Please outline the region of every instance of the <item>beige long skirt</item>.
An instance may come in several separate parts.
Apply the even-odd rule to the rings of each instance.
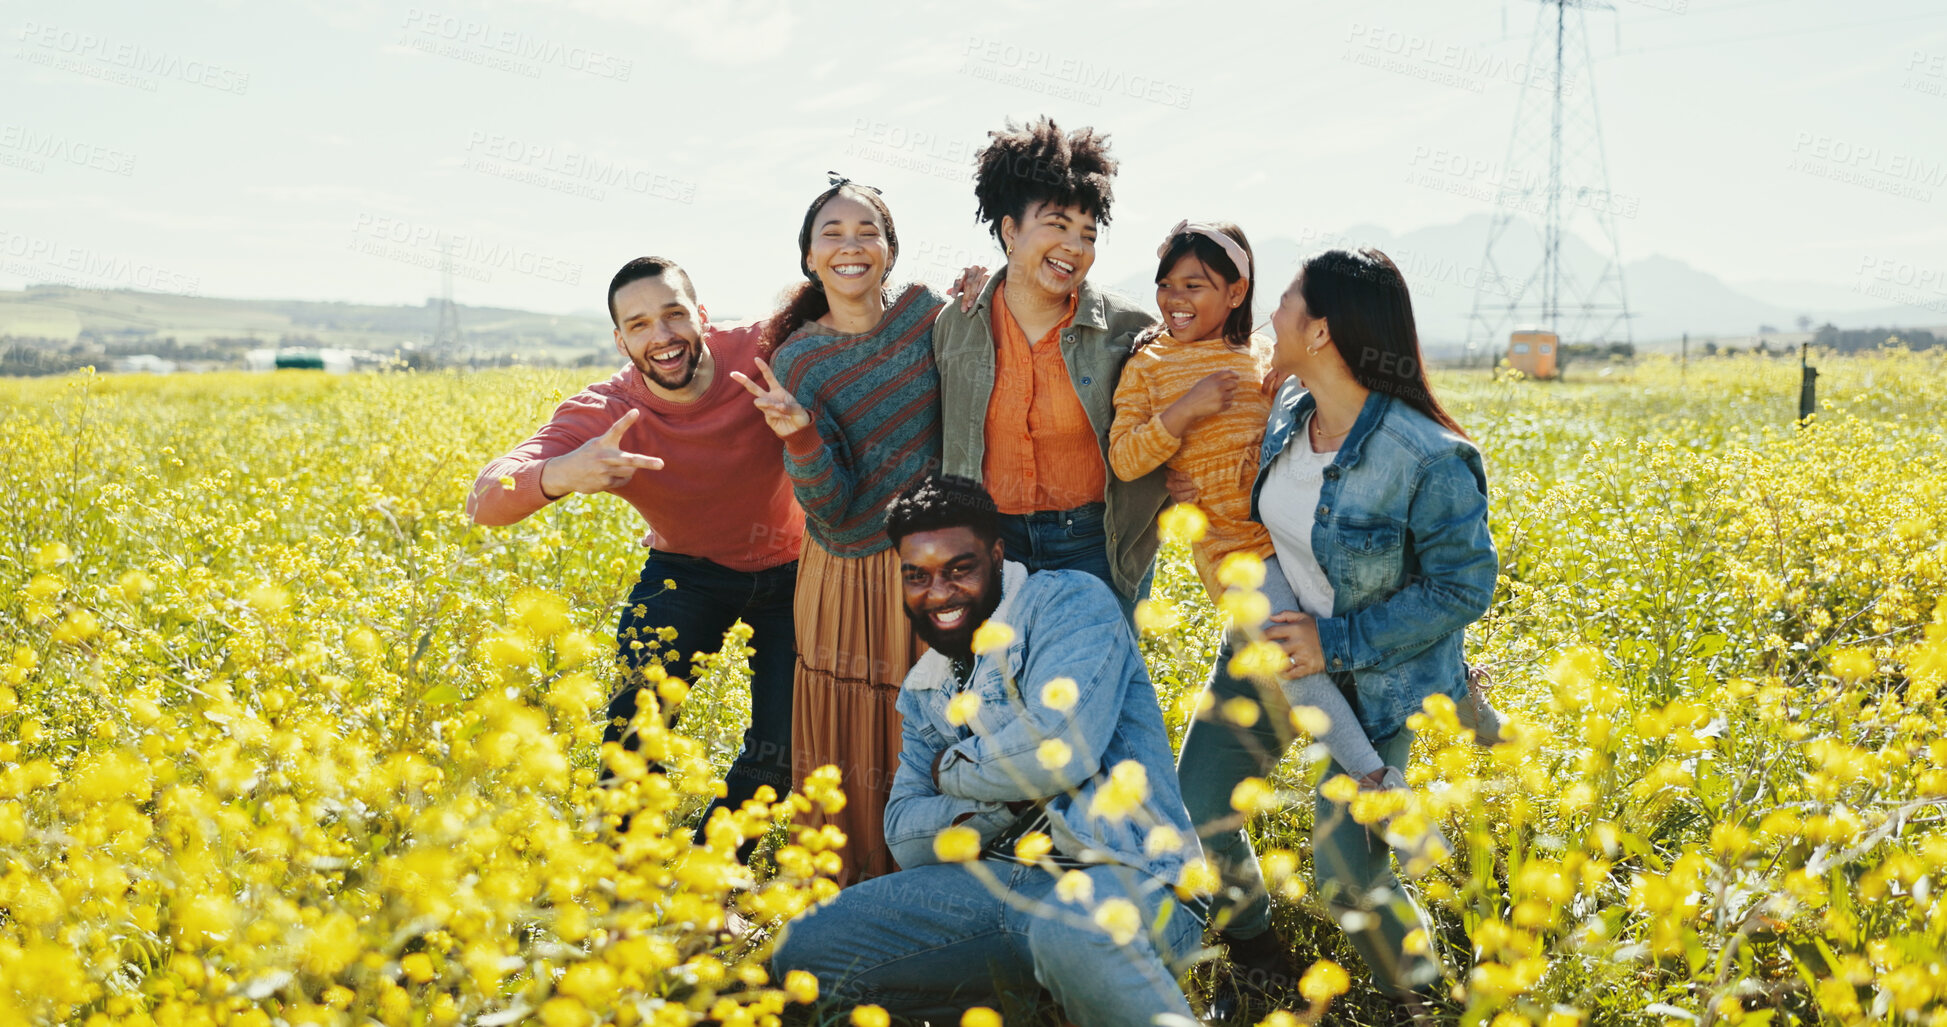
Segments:
[[[792,729],[794,788],[814,769],[828,764],[840,767],[847,804],[836,814],[811,813],[806,822],[834,824],[847,835],[842,886],[897,870],[885,841],[883,815],[901,746],[901,719],[894,705],[904,676],[925,649],[913,632],[903,607],[897,552],[891,549],[861,558],[838,557],[807,536],[799,562],[795,599],[795,619],[798,656],[794,678]]]

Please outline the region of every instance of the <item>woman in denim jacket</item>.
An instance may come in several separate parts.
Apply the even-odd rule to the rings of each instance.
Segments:
[[[1253,492],[1253,517],[1270,528],[1281,567],[1300,603],[1323,615],[1277,611],[1262,632],[1287,654],[1282,683],[1322,673],[1337,685],[1387,766],[1403,767],[1413,742],[1405,721],[1431,694],[1467,698],[1463,630],[1487,610],[1497,577],[1497,558],[1489,531],[1486,479],[1478,450],[1432,395],[1425,376],[1407,288],[1400,271],[1383,252],[1330,250],[1308,258],[1274,313],[1275,369],[1289,375],[1270,414]],[[1281,736],[1282,715],[1264,716],[1245,729],[1213,713],[1194,720],[1182,748],[1178,772],[1189,811],[1223,876],[1232,909],[1223,933],[1237,968],[1289,979],[1290,971],[1269,926],[1270,905],[1254,854],[1230,803],[1233,788],[1247,776],[1269,776],[1289,739]],[[1430,925],[1393,876],[1388,845],[1322,795],[1316,801],[1313,858],[1316,882],[1385,993],[1414,1005],[1438,978],[1439,966],[1428,954],[1404,950],[1406,934]],[[1210,686],[1213,712],[1235,696],[1259,699],[1258,687],[1227,674],[1225,652]],[[1334,763],[1324,780],[1344,772]]]

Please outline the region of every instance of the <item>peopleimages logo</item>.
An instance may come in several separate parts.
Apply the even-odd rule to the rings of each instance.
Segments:
[[[42,171],[47,161],[91,169],[126,177],[132,175],[136,159],[135,155],[68,136],[62,133],[40,131],[16,124],[0,124],[0,162],[38,172]]]
[[[407,35],[400,40],[401,44],[432,53],[534,77],[539,75],[534,65],[551,65],[590,75],[625,82],[632,76],[633,60],[593,48],[571,44],[461,16],[414,8],[408,9],[403,25]],[[497,55],[500,60],[476,59],[466,53],[469,49],[482,56]]]
[[[506,270],[548,281],[572,285],[580,283],[584,268],[582,264],[520,246],[467,234],[446,232],[434,226],[399,218],[362,212],[355,217],[349,248],[353,251],[429,269],[444,269],[478,282],[492,282],[494,270]]]
[[[1504,166],[1501,162],[1456,150],[1427,146],[1416,146],[1408,164],[1406,183],[1494,204],[1498,207],[1540,215],[1548,209],[1548,177],[1545,169]],[[1640,210],[1640,197],[1593,186],[1565,183],[1561,193],[1562,203],[1615,217],[1634,218]]]
[[[1869,255],[1862,258],[1854,291],[1860,294],[1890,301],[1935,313],[1947,313],[1947,269],[1894,258]]]
[[[223,66],[103,34],[29,21],[16,33],[23,46],[14,54],[18,59],[152,92],[157,91],[157,79],[172,79],[240,96],[247,91],[251,75]]]
[[[1947,96],[1947,52],[1930,53],[1915,49],[1908,62],[1903,86],[1910,90],[1935,97]]]
[[[1525,88],[1553,90],[1556,77],[1552,68],[1507,59],[1494,54],[1387,27],[1354,22],[1347,35],[1343,61],[1481,94],[1488,79],[1500,79]],[[1572,75],[1562,81],[1562,94],[1573,95],[1579,83]]]
[[[1929,203],[1934,197],[1933,189],[1947,183],[1947,161],[1937,158],[1929,159],[1833,136],[1800,131],[1796,136],[1786,168],[1813,176],[1860,186],[1875,191]]]
[[[131,288],[149,291],[194,295],[200,286],[199,278],[130,258],[107,254],[85,247],[72,246],[56,240],[0,229],[0,270],[32,280],[55,282],[81,288]]]
[[[894,168],[952,181],[965,181],[971,178],[974,157],[984,144],[970,140],[941,138],[936,132],[874,119],[856,118],[845,153],[847,157],[870,161]]]
[[[474,130],[470,131],[466,148],[470,156],[464,163],[469,169],[590,199],[604,200],[608,188],[684,203],[693,203],[698,183],[612,159],[601,158],[576,149],[503,134]]]
[[[1010,41],[970,36],[963,49],[962,73],[1050,95],[1100,107],[1102,94],[1120,95],[1179,109],[1189,109],[1195,90],[1146,71],[1134,71],[1098,65],[1085,58],[1055,52]]]

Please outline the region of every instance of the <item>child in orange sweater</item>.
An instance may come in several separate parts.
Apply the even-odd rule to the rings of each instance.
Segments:
[[[1199,574],[1214,604],[1224,591],[1216,576],[1221,561],[1232,553],[1246,552],[1267,560],[1275,554],[1266,528],[1251,519],[1251,492],[1271,398],[1258,387],[1270,367],[1272,342],[1251,332],[1253,287],[1248,243],[1237,225],[1180,223],[1160,249],[1156,296],[1164,321],[1138,338],[1136,352],[1126,361],[1114,398],[1116,415],[1110,431],[1110,468],[1124,481],[1134,480],[1163,465],[1190,476],[1209,524],[1204,537],[1191,546]]]

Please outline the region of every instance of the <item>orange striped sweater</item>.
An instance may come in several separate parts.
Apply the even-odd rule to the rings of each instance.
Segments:
[[[1189,475],[1199,494],[1198,503],[1210,522],[1205,536],[1191,547],[1202,579],[1214,602],[1221,592],[1215,572],[1224,557],[1236,552],[1250,552],[1262,558],[1274,555],[1266,528],[1250,519],[1250,503],[1259,449],[1272,400],[1258,388],[1270,366],[1272,342],[1260,334],[1252,336],[1249,352],[1235,350],[1221,338],[1185,343],[1164,334],[1138,351],[1126,362],[1114,398],[1116,415],[1111,429],[1109,453],[1112,470],[1123,480],[1133,480],[1164,464]],[[1236,371],[1239,380],[1231,407],[1196,423],[1179,440],[1162,423],[1161,414],[1206,375],[1225,370]]]

